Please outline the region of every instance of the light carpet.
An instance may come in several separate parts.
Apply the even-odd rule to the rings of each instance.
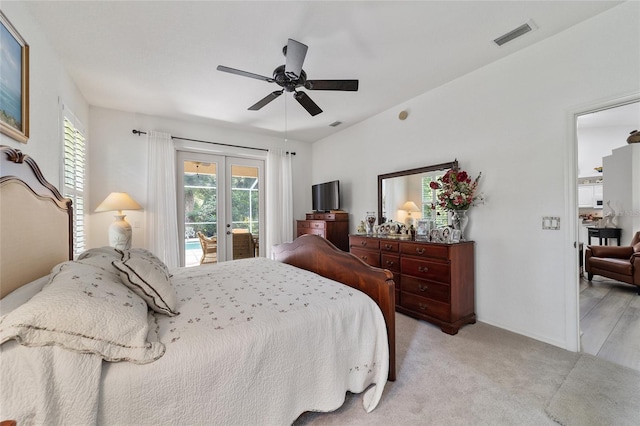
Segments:
[[[581,355],[482,323],[466,326],[455,336],[447,335],[434,325],[396,314],[397,350],[397,380],[386,384],[385,391],[377,408],[368,414],[362,409],[362,395],[347,394],[344,405],[329,413],[305,413],[296,420],[295,425],[385,425],[389,424],[422,425],[558,425],[544,410],[574,368]],[[620,424],[616,413],[602,424]],[[596,363],[611,364],[595,359]],[[630,396],[638,397],[637,391]]]
[[[602,360],[591,355],[583,354],[547,407],[547,413],[560,424],[567,426],[583,426],[612,424],[619,425],[640,425],[640,372]]]

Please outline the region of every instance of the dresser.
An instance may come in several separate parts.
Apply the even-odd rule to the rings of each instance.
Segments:
[[[318,235],[328,240],[338,248],[344,251],[349,251],[349,224],[348,213],[343,212],[337,213],[306,213],[306,220],[297,220],[297,237],[306,234],[313,234]]]
[[[453,244],[444,244],[383,237],[359,235],[349,235],[350,252],[357,256],[369,265],[390,270],[393,274],[396,285],[396,311],[438,325],[444,333],[456,334],[463,325],[476,323],[475,311],[474,242],[464,242]]]

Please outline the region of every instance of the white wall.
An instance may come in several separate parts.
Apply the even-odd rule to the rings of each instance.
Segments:
[[[629,135],[630,130],[629,126],[586,127],[582,128],[578,125],[577,133],[579,142],[578,159],[578,178],[595,176],[602,177],[594,168],[603,166],[603,157],[611,155],[614,149],[627,145],[626,139]],[[636,124],[640,127],[640,123]]]
[[[323,140],[313,144],[313,180],[339,179],[353,189],[344,199],[344,207],[352,214],[351,231],[367,211],[377,209],[377,175],[459,159],[460,167],[474,176],[483,173],[479,189],[486,194],[486,204],[470,211],[469,235],[476,243],[476,309],[479,320],[569,349],[577,350],[577,255],[572,243],[577,239],[577,202],[575,197],[576,155],[573,115],[599,101],[640,91],[640,28],[637,24],[640,2],[628,2],[553,37],[420,96]],[[561,217],[562,231],[540,229],[543,215]],[[378,155],[392,143],[396,155]],[[409,117],[401,122],[397,117],[400,110],[409,110]],[[360,158],[359,167],[353,167],[353,158]]]
[[[621,245],[629,244],[635,232],[640,231],[640,179],[636,171],[634,176],[634,170],[640,169],[640,144],[634,143],[623,146],[613,150],[612,154],[603,158],[604,172],[604,190],[603,199],[605,213],[610,211],[608,204],[616,213],[615,219],[617,227],[621,228]]]
[[[132,129],[143,130],[154,130],[185,138],[260,148],[267,148],[283,147],[296,153],[292,160],[293,166],[294,219],[303,219],[305,213],[311,210],[311,146],[305,143],[258,135],[208,125],[95,107],[90,107],[91,128],[89,134],[89,142],[91,149],[89,159],[89,168],[91,176],[90,197],[87,201],[91,218],[88,236],[88,247],[108,245],[107,229],[113,218],[111,213],[93,213],[98,204],[112,191],[127,192],[144,207],[147,202],[147,143],[146,136],[137,136],[132,133]],[[237,149],[202,143],[186,142],[175,142],[192,150],[229,155],[261,156],[266,157],[266,153],[262,151]],[[145,247],[146,236],[144,211],[128,211],[127,220],[133,226],[132,246]]]
[[[2,4],[2,11],[30,47],[30,138],[26,144],[20,143],[4,135],[0,135],[0,144],[10,146],[21,150],[35,159],[45,178],[58,188],[60,187],[60,171],[62,151],[59,102],[63,103],[88,127],[88,119],[89,107],[61,64],[46,38],[22,2],[4,2]]]

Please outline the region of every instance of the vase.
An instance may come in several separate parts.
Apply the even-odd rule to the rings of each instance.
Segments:
[[[373,234],[374,232],[374,226],[376,222],[376,217],[375,212],[367,212],[366,219],[365,217],[367,228],[367,233],[369,234]]]
[[[465,241],[465,235],[464,233],[468,223],[469,219],[467,215],[467,210],[452,210],[452,222],[454,229],[460,231],[460,241]]]

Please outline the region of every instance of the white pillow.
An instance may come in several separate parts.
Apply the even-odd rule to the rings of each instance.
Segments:
[[[25,284],[6,295],[0,300],[0,315],[6,315],[27,301],[36,294],[41,291],[44,286],[49,282],[51,276],[47,275],[37,279],[29,283]]]
[[[76,260],[77,262],[98,267],[106,271],[119,275],[119,271],[113,266],[112,262],[115,260],[122,260],[124,256],[124,252],[115,248],[106,246],[104,247],[89,249],[79,255]]]
[[[175,290],[171,282],[169,273],[167,267],[161,260],[151,253],[143,249],[134,249],[125,251],[124,255],[124,259],[120,261],[116,260],[112,262],[114,267],[120,271],[120,277],[123,283],[146,301],[149,307],[156,312],[172,316],[180,314],[176,311],[177,301]]]
[[[0,344],[12,339],[25,346],[42,346],[57,345],[76,352],[97,354],[107,361],[129,361],[140,364],[149,363],[161,357],[165,350],[164,345],[157,341],[155,319],[148,312],[145,302],[109,273],[97,267],[71,261],[58,264],[52,271],[52,277],[48,285],[26,303],[0,318]]]

